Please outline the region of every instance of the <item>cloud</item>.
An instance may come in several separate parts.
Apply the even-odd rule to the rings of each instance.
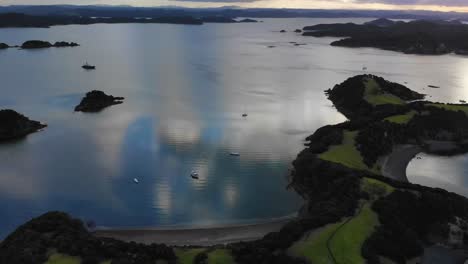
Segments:
[[[262,0],[171,0],[169,1],[186,2],[197,2],[214,3],[250,3],[260,1]]]
[[[467,7],[468,5],[468,1],[466,0],[355,0],[355,3],[376,3],[394,5],[418,5],[422,6],[427,5],[444,6],[457,7]]]

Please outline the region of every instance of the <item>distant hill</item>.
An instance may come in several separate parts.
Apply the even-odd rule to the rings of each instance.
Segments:
[[[468,13],[444,12],[423,11],[413,10],[331,10],[317,9],[285,9],[263,8],[241,8],[233,6],[214,8],[188,8],[173,6],[151,7],[115,6],[105,5],[13,5],[0,7],[0,13],[22,13],[30,15],[53,16],[73,16],[96,17],[135,17],[190,16],[198,18],[203,17],[222,16],[230,18],[246,17],[267,18],[281,18],[304,17],[327,18],[359,17],[378,18],[382,17],[394,19],[442,19],[446,20],[453,19],[468,20]]]
[[[190,16],[169,16],[150,18],[149,19],[143,18],[135,18],[113,17],[108,18],[106,17],[96,17],[98,18],[91,17],[69,16],[61,15],[63,16],[40,16],[17,13],[7,13],[3,14],[0,14],[0,28],[5,27],[47,27],[59,25],[68,25],[75,24],[84,25],[100,23],[159,23],[179,24],[200,25],[204,23],[201,20]]]

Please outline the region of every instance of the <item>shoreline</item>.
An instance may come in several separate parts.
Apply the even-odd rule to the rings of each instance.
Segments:
[[[92,232],[94,236],[101,237],[112,238],[128,242],[133,241],[139,243],[147,244],[155,243],[159,244],[163,243],[172,246],[210,246],[245,241],[251,241],[259,239],[269,233],[279,231],[284,225],[297,218],[297,215],[256,223],[246,224],[241,224],[223,225],[207,227],[185,227],[137,228],[99,228]]]
[[[395,180],[403,182],[409,182],[407,177],[406,172],[407,167],[410,162],[418,153],[423,152],[423,148],[419,146],[415,145],[406,144],[404,145],[398,145],[394,147],[392,152],[388,155],[382,158],[380,162],[382,175],[385,177]]]
[[[457,150],[457,146],[454,142],[448,141],[444,141],[428,140],[424,142],[424,147],[412,144],[396,145],[393,150],[390,154],[381,158],[378,162],[381,167],[382,176],[395,180],[403,182],[409,182],[406,174],[406,170],[408,166],[411,161],[417,154],[422,152],[431,154],[444,153],[450,153]]]

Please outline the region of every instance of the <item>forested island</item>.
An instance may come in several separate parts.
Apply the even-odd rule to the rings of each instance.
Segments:
[[[17,139],[38,131],[46,127],[46,125],[34,120],[31,120],[23,115],[13,110],[9,109],[0,110],[0,141],[3,141]]]
[[[378,19],[376,20],[362,24],[347,23],[329,24],[321,24],[303,27],[303,36],[326,37],[344,37],[343,39],[331,42],[331,45],[345,47],[372,47],[386,50],[390,50],[410,54],[417,54],[438,55],[450,53],[455,53],[464,55],[468,53],[468,25],[464,24],[458,20],[418,20],[406,22],[400,21],[394,21],[386,19]]]
[[[421,257],[437,247],[442,247],[449,256],[458,261],[464,261],[467,257],[468,241],[468,198],[440,189],[426,187],[410,183],[403,177],[393,177],[384,173],[388,164],[384,161],[403,146],[417,147],[419,151],[448,155],[466,152],[468,139],[468,104],[444,104],[424,101],[424,96],[400,84],[393,83],[373,75],[361,75],[350,78],[325,92],[339,111],[350,120],[340,124],[324,126],[307,138],[306,148],[300,152],[294,161],[289,186],[303,196],[305,203],[298,218],[289,222],[278,232],[270,233],[261,239],[250,242],[241,242],[211,247],[171,247],[159,244],[146,245],[119,241],[114,239],[97,237],[87,230],[82,222],[60,212],[51,212],[34,219],[18,228],[0,244],[0,263],[55,263],[59,260],[75,263],[217,263],[259,264],[312,263],[316,264],[339,263],[405,263],[410,260],[420,264]]]
[[[204,23],[248,23],[257,22],[256,20],[250,19],[245,19],[237,20],[233,17],[221,16],[206,16],[198,17],[186,15],[168,15],[156,17],[144,17],[140,18],[132,17],[91,17],[67,15],[30,15],[19,13],[6,13],[4,14],[0,14],[0,28],[13,27],[30,27],[47,28],[52,26],[65,25],[86,25],[102,23],[108,24],[127,23],[160,24],[174,24],[197,25],[201,25]]]
[[[122,104],[124,99],[123,97],[115,97],[111,95],[108,95],[101,91],[93,90],[93,91],[86,93],[85,97],[81,101],[75,108],[75,111],[80,112],[99,112],[105,108],[113,105]]]
[[[9,45],[5,43],[0,43],[0,49],[14,48],[29,49],[30,49],[50,48],[54,47],[58,48],[65,47],[75,47],[79,46],[79,44],[74,42],[58,41],[54,43],[48,42],[49,41],[35,40],[29,40],[24,42],[21,46],[13,45]]]

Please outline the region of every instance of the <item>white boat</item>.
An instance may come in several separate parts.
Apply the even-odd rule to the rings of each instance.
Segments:
[[[192,171],[190,175],[193,179],[198,179],[199,178],[199,174],[197,172],[193,171]]]
[[[139,183],[139,180],[136,178],[133,179],[134,183]]]
[[[233,156],[240,156],[240,153],[236,152],[230,152],[230,155]]]

